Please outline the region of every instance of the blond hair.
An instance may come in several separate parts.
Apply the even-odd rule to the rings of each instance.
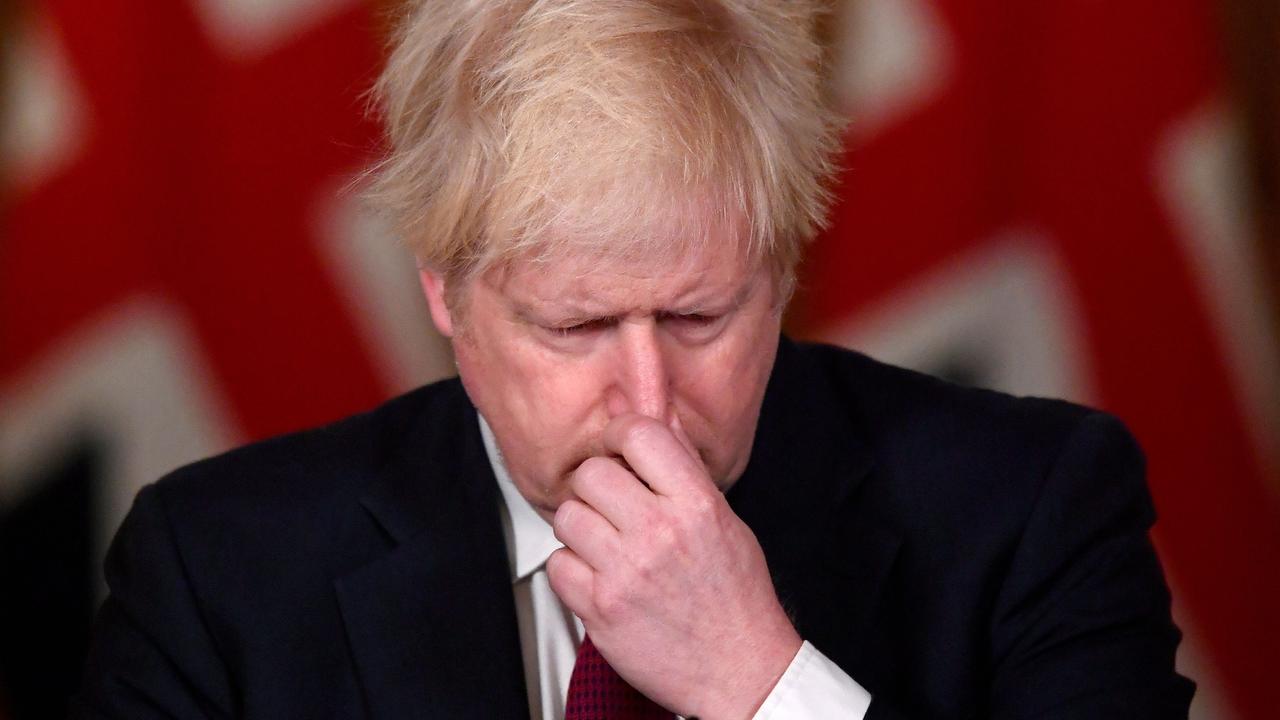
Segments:
[[[518,257],[546,259],[567,248],[624,256],[684,249],[655,246],[700,242],[717,232],[745,245],[754,257],[774,262],[789,281],[803,246],[824,223],[840,123],[828,100],[823,72],[824,51],[815,34],[821,3],[799,0],[423,0],[407,10],[395,34],[392,54],[373,92],[390,140],[390,153],[374,170],[373,199],[386,209],[423,264],[456,279]]]

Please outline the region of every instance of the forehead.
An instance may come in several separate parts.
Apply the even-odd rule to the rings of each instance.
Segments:
[[[678,249],[612,256],[599,253],[568,250],[535,260],[513,261],[484,279],[515,304],[560,307],[598,314],[607,314],[662,309],[694,309],[698,306],[731,301],[750,289],[763,273],[761,263],[736,244],[707,242]]]

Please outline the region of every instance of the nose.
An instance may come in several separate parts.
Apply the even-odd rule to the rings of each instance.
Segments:
[[[613,382],[606,394],[607,408],[611,418],[627,412],[641,414],[668,424],[671,413],[671,378],[656,323],[651,317],[641,321],[627,321],[622,323],[616,336],[617,342],[613,359]]]

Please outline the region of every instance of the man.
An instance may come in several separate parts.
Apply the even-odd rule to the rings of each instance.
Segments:
[[[1117,420],[1071,405],[958,388],[842,351],[780,340],[780,322],[802,245],[822,222],[838,124],[824,97],[813,4],[786,0],[444,0],[423,3],[405,19],[379,90],[392,147],[375,191],[416,251],[432,320],[452,340],[460,375],[326,428],[269,441],[179,470],[140,494],[107,559],[111,597],[104,603],[78,710],[87,717],[453,717],[948,718],[1185,717],[1192,687],[1172,669],[1178,637],[1160,569],[1146,535],[1153,518],[1137,447]]]

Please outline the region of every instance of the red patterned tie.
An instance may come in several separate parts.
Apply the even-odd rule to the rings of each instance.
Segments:
[[[674,714],[664,709],[637,691],[618,675],[597,650],[590,638],[586,635],[579,649],[569,686],[566,703],[565,720],[673,720]]]

